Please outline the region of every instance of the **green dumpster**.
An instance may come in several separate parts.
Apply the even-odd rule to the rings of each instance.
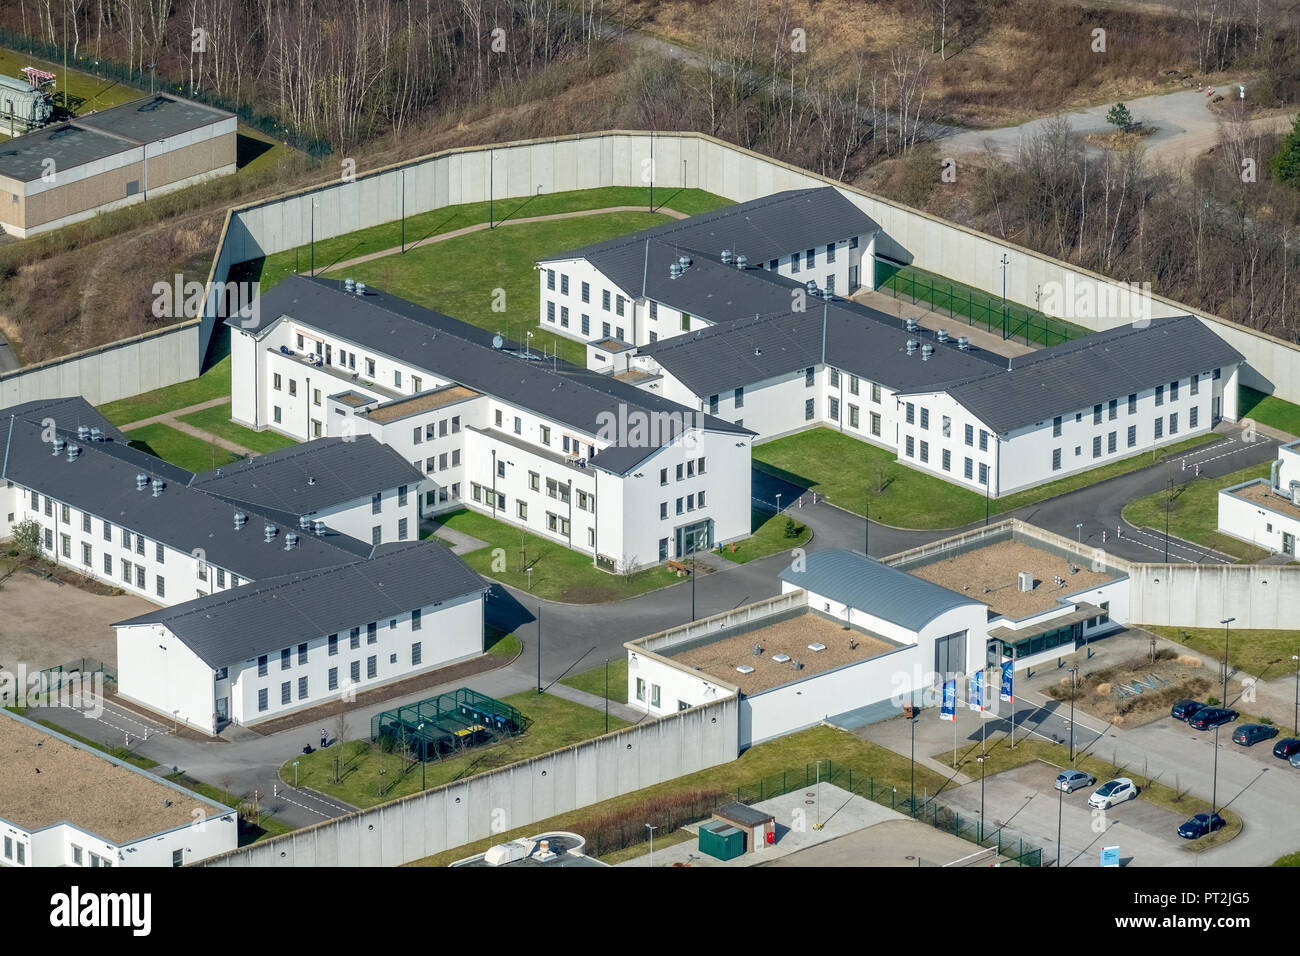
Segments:
[[[722,821],[714,821],[699,828],[698,850],[720,860],[729,860],[745,854],[745,835],[743,831]]]

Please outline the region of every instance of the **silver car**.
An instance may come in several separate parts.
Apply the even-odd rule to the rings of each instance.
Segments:
[[[1291,756],[1290,761],[1291,766],[1295,768],[1300,769],[1300,752],[1299,752]]]
[[[1132,780],[1128,778],[1117,778],[1106,783],[1091,795],[1087,804],[1094,809],[1105,809],[1125,801],[1135,799],[1139,793]]]
[[[1094,785],[1096,781],[1095,777],[1078,770],[1068,770],[1059,774],[1055,780],[1055,789],[1068,794],[1080,789]]]

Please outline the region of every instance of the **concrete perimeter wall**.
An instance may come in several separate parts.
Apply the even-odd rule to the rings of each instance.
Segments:
[[[685,186],[743,201],[794,188],[833,184],[881,225],[884,235],[877,247],[880,253],[996,295],[1002,291],[1001,255],[1007,254],[1006,291],[1009,300],[1033,307],[1039,287],[1055,281],[1066,291],[1089,285],[1104,300],[1104,291],[1121,287],[1104,277],[701,134],[611,131],[448,151],[284,197],[232,209],[212,269],[211,280],[225,283],[233,265],[309,243],[313,237],[326,238],[400,219],[404,206],[407,216],[454,204],[513,198],[578,189],[648,184],[653,153],[657,202],[671,202],[672,190]],[[1154,295],[1150,306],[1153,317],[1189,313],[1196,314],[1246,357],[1242,383],[1300,403],[1300,347]],[[1101,319],[1059,316],[1098,330],[1130,321],[1121,315]],[[214,292],[204,329],[205,347],[216,324]]]
[[[1131,618],[1134,622],[1182,627],[1219,627],[1224,619],[1235,618],[1232,629],[1300,629],[1300,566],[1254,565],[1132,565]]]
[[[205,861],[205,866],[397,866],[509,830],[736,759],[739,752],[739,700],[728,698],[596,739],[288,834]]]
[[[93,406],[196,378],[201,370],[200,319],[193,319],[184,323],[0,374],[0,408],[30,401],[82,394]]]

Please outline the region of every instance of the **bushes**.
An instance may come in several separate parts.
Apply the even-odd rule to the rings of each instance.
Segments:
[[[646,824],[654,825],[659,837],[671,833],[685,824],[700,820],[711,814],[716,807],[730,799],[728,792],[717,790],[693,790],[648,799],[641,803],[626,807],[584,822],[584,829],[588,844],[587,854],[597,857],[647,841],[649,833]]]

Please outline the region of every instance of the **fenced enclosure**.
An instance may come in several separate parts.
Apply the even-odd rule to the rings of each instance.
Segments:
[[[979,326],[990,332],[997,333],[1004,339],[1023,340],[1025,344],[1055,345],[1088,335],[1090,331],[998,297],[913,267],[895,263],[877,257],[875,263],[876,291],[887,291],[897,298],[909,298],[913,304],[925,304],[930,311],[947,315],[955,320],[963,317],[970,326]]]
[[[413,760],[428,761],[520,733],[526,728],[522,713],[511,705],[463,687],[454,691],[381,713],[371,720],[370,741],[402,748]]]

